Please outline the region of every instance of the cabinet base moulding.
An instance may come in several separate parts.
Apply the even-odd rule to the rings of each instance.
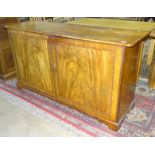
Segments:
[[[12,71],[14,72],[11,72],[7,74],[3,75],[0,75],[0,79],[1,78],[4,80],[8,80],[12,79],[16,77],[16,71]]]

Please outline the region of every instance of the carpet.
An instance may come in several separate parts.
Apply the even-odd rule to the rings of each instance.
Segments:
[[[76,136],[81,136],[102,137],[106,136],[113,137],[155,137],[155,90],[150,90],[147,86],[147,81],[142,79],[137,83],[135,95],[135,105],[133,109],[128,113],[122,124],[120,129],[116,132],[109,130],[107,126],[95,119],[78,111],[58,103],[48,98],[35,93],[26,89],[18,90],[16,86],[16,79],[6,81],[0,80],[0,98],[4,98],[8,100],[13,104],[19,106],[50,123],[53,125],[58,126],[67,131],[72,133]]]

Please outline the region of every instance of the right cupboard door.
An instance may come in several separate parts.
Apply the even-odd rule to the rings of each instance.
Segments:
[[[108,118],[110,117],[111,108],[112,92],[113,75],[114,63],[114,51],[109,51],[108,47],[102,49],[94,48],[88,46],[83,46],[84,44],[80,46],[75,44],[71,42],[70,43],[54,42],[50,42],[50,57],[55,57],[55,63],[50,65],[55,69],[55,79],[56,91],[58,100],[64,103],[93,116]]]

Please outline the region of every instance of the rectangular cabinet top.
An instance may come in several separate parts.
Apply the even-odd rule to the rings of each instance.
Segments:
[[[60,37],[77,39],[89,41],[104,43],[110,44],[114,44],[123,46],[127,46],[129,47],[133,46],[148,36],[149,34],[147,31],[131,30],[118,29],[114,28],[105,27],[89,26],[85,25],[67,24],[61,23],[41,22],[25,22],[23,23],[11,25],[6,26],[6,28],[19,31],[29,32],[41,34],[45,34],[49,36],[49,38],[54,36],[58,36]]]
[[[102,27],[117,28],[122,29],[135,30],[146,31],[150,32],[154,30],[155,30],[155,23],[153,22],[146,22],[138,21],[124,20],[116,19],[100,18],[80,18],[78,19],[73,21],[69,21],[66,23],[73,24],[85,25],[94,26]]]

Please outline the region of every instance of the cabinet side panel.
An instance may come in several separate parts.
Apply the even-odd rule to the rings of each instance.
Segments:
[[[116,122],[118,121],[119,105],[120,94],[121,88],[120,90],[121,86],[121,82],[122,74],[123,67],[124,51],[124,47],[119,47],[115,46],[115,54],[114,65],[114,69],[113,84],[112,99],[112,104],[111,117],[111,121]]]
[[[119,112],[119,119],[123,118],[122,117],[128,109],[130,105],[134,98],[134,95],[136,84],[138,73],[137,75],[139,65],[141,48],[141,44],[137,44],[136,46],[130,48],[126,48],[125,51],[123,66],[122,78],[121,83],[120,103]]]

